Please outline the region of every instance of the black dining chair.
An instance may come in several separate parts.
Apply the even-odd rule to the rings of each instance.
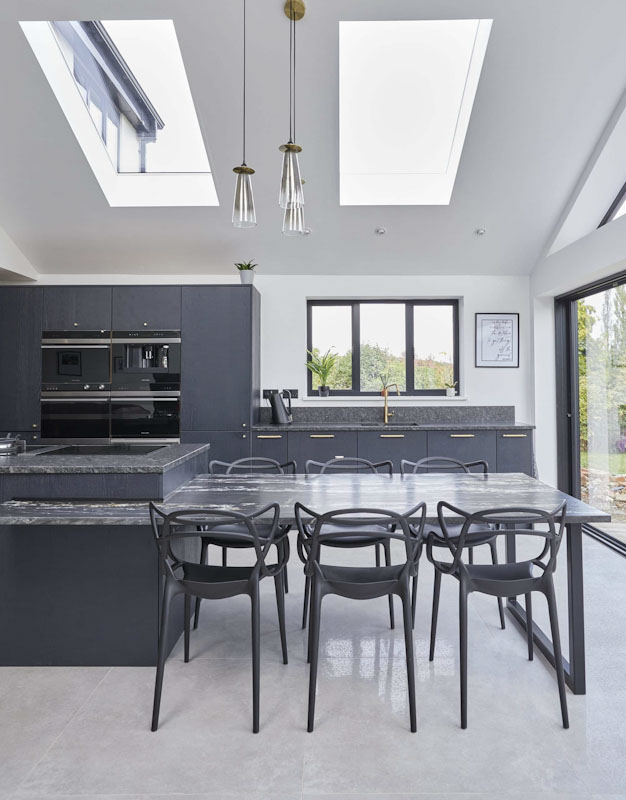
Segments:
[[[239,459],[233,462],[226,462],[218,460],[212,460],[209,464],[209,471],[211,475],[236,475],[240,474],[255,475],[278,474],[295,474],[298,466],[294,460],[282,464],[274,459],[257,457]],[[245,526],[242,530],[243,536],[239,538],[235,535],[237,526],[229,525],[227,529],[214,531],[212,535],[203,537],[201,548],[201,563],[208,563],[210,544],[220,547],[222,551],[222,566],[228,566],[228,548],[238,549],[251,547]],[[201,599],[197,597],[195,606],[194,621],[194,629],[198,628]],[[286,566],[283,575],[285,593],[289,593],[288,571]],[[262,536],[267,527],[262,522],[257,524],[257,529]],[[292,528],[288,523],[280,526],[282,532],[287,532]]]
[[[330,594],[357,600],[398,595],[402,600],[409,699],[410,723],[412,733],[417,730],[415,691],[415,671],[411,605],[410,579],[416,575],[422,547],[426,505],[422,502],[404,514],[378,509],[345,509],[320,514],[299,503],[295,503],[295,515],[298,528],[298,552],[305,566],[305,573],[311,584],[311,604],[309,630],[310,675],[308,709],[308,731],[313,732],[319,651],[320,623],[322,599]],[[321,546],[345,546],[336,541],[344,542],[352,538],[361,541],[365,539],[390,541],[394,539],[404,544],[404,557],[401,563],[370,567],[325,565],[320,562]]]
[[[393,475],[393,465],[391,461],[384,461],[375,463],[362,458],[352,457],[345,457],[341,458],[335,458],[325,462],[310,460],[305,461],[305,474],[356,474],[379,473]],[[328,542],[328,546],[339,548],[356,548],[373,546],[375,550],[375,562],[377,567],[381,565],[381,548],[384,552],[385,562],[388,566],[391,562],[390,542],[383,537],[378,541],[371,537],[364,537],[360,540],[356,537],[351,537],[342,542],[341,537],[337,536],[333,543]],[[305,576],[305,586],[303,606],[302,629],[306,627],[310,595],[310,579]],[[393,597],[389,596],[390,627],[394,629],[395,621]]]
[[[462,462],[454,458],[431,456],[413,462],[403,459],[400,465],[402,475],[408,474],[441,473],[457,472],[470,473],[473,468],[477,468],[478,474],[488,475],[488,463],[483,460],[468,462]],[[464,542],[468,552],[468,562],[473,565],[474,557],[474,548],[483,545],[489,545],[493,565],[498,563],[497,538],[493,531],[492,526],[474,526]],[[435,647],[441,580],[441,575],[435,571],[434,581],[429,658],[430,662],[434,660]],[[434,546],[447,547],[446,543],[439,528],[435,525],[428,525],[429,531],[435,532]],[[501,628],[505,630],[505,620],[503,602],[499,597],[497,601]],[[448,534],[452,537],[459,537],[461,526],[448,525]],[[413,588],[413,619],[415,623],[416,597],[416,582]]]
[[[528,653],[529,660],[533,659],[532,591],[546,595],[553,643],[555,668],[559,692],[563,727],[569,727],[564,674],[553,574],[556,568],[557,555],[564,533],[566,514],[566,501],[552,511],[521,507],[500,508],[469,513],[442,501],[438,503],[437,511],[440,527],[452,561],[444,562],[434,557],[437,534],[430,532],[427,541],[427,555],[439,575],[451,575],[459,581],[461,728],[467,728],[467,707],[468,595],[473,592],[481,592],[501,599],[525,595]],[[503,564],[474,565],[464,563],[462,556],[472,526],[493,525],[496,537],[509,535],[513,526],[516,539],[527,537],[543,539],[541,552],[527,560]],[[455,526],[450,536],[446,512],[462,520],[461,531],[457,537]]]
[[[274,577],[283,660],[284,665],[288,663],[285,623],[284,590],[282,575],[289,553],[287,534],[280,529],[279,520],[280,507],[276,502],[249,515],[227,510],[190,509],[164,513],[154,503],[150,503],[151,524],[159,554],[160,574],[164,580],[152,722],[152,731],[157,731],[164,672],[167,653],[168,629],[172,602],[177,595],[184,594],[184,661],[189,662],[191,598],[220,599],[247,594],[251,600],[252,662],[253,682],[253,732],[259,732],[260,686],[260,608],[259,583],[265,577]],[[188,557],[193,548],[193,539],[200,539],[200,532],[229,524],[237,526],[237,536],[248,536],[249,546],[255,550],[256,562],[251,566],[212,566]],[[259,517],[272,513],[270,523],[264,522],[264,536],[257,529]],[[279,555],[275,564],[268,564],[268,553],[275,544]]]

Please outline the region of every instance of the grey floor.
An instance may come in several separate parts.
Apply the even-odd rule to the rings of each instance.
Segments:
[[[422,561],[417,628],[418,734],[409,733],[404,650],[401,630],[389,631],[385,600],[354,603],[333,598],[324,602],[316,732],[306,734],[307,670],[299,621],[302,596],[301,568],[292,561],[288,602],[289,666],[281,663],[271,583],[264,587],[262,618],[262,727],[259,736],[251,733],[251,678],[249,656],[249,605],[242,598],[204,605],[200,628],[192,638],[192,662],[183,664],[180,643],[167,664],[160,731],[149,732],[154,670],[146,668],[6,668],[0,670],[0,798],[155,797],[192,795],[209,800],[329,800],[341,797],[404,800],[460,798],[614,798],[626,798],[626,560],[590,538],[585,540],[588,671],[588,695],[569,697],[571,729],[562,730],[554,675],[540,658],[528,663],[525,642],[512,622],[501,632],[494,600],[472,595],[470,610],[469,729],[459,729],[456,583],[444,578],[437,656],[431,665],[426,656],[432,577],[429,563]],[[565,630],[564,571],[559,570],[561,619]],[[359,557],[371,563],[371,551]],[[537,618],[544,616],[537,598]]]

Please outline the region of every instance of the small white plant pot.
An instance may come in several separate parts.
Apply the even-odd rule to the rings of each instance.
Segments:
[[[249,285],[254,283],[254,279],[255,275],[254,270],[240,270],[239,272],[240,276],[241,284],[245,285]]]
[[[456,390],[453,386],[452,388],[446,388],[446,396],[448,397],[452,397],[456,396]]]

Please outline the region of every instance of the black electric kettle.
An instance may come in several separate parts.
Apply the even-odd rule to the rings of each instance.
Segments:
[[[288,409],[285,405],[282,394],[278,391],[272,391],[269,395],[269,401],[272,411],[272,424],[289,424],[293,421],[291,403],[291,393],[286,389],[283,394],[287,396],[288,402]]]

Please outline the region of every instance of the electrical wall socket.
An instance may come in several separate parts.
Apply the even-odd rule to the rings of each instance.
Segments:
[[[267,400],[272,392],[278,392],[278,389],[273,389],[269,390],[265,389],[262,393],[262,397]],[[280,391],[290,391],[292,399],[298,399],[298,390],[294,389],[286,390],[284,389]]]

